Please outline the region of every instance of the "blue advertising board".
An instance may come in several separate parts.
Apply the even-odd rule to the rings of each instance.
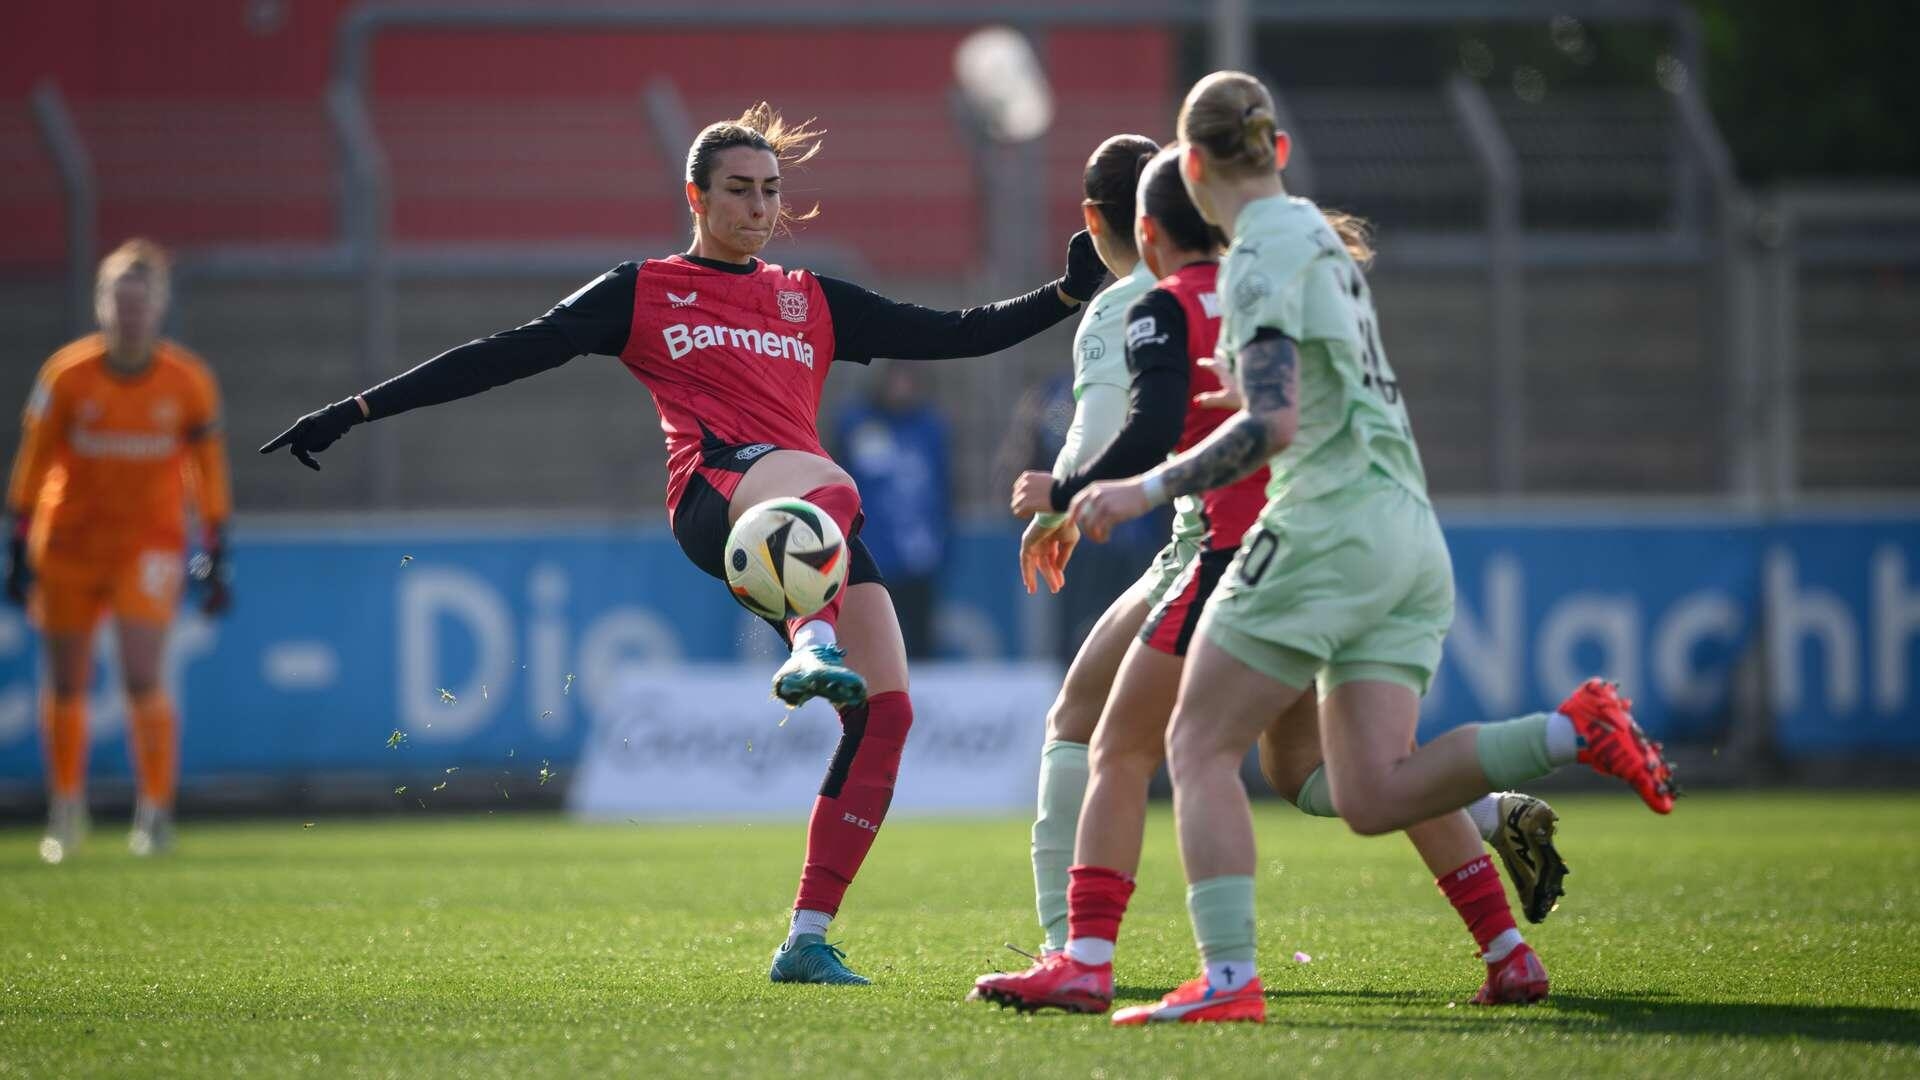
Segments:
[[[391,737],[449,766],[504,758],[570,762],[628,666],[738,660],[771,670],[779,651],[773,635],[688,564],[665,528],[649,525],[504,528],[495,520],[462,526],[395,523],[356,530],[243,527],[235,534],[236,609],[222,621],[184,614],[170,645],[167,672],[182,702],[184,771],[193,777],[405,770]],[[1911,677],[1920,630],[1920,514],[1680,519],[1593,513],[1446,519],[1458,584],[1458,613],[1443,665],[1424,710],[1422,732],[1549,707],[1589,672],[1618,678],[1636,701],[1636,714],[1657,738],[1710,742],[1731,724],[1737,668],[1756,662],[1777,746],[1791,754],[1920,753],[1920,706]],[[952,658],[1018,659],[1040,651],[1011,560],[1016,532],[997,523],[960,528],[950,554],[941,621]],[[0,781],[33,782],[39,775],[36,642],[20,611],[0,610]],[[93,695],[93,775],[125,775],[124,712],[112,671],[110,635],[102,634]],[[1033,702],[1036,725],[1048,702]]]

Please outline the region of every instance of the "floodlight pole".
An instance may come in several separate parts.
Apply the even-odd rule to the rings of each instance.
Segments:
[[[1501,494],[1516,494],[1524,487],[1526,434],[1525,310],[1521,262],[1521,194],[1518,158],[1481,86],[1465,76],[1456,75],[1447,82],[1446,95],[1482,166],[1487,184],[1486,236],[1491,334],[1492,392],[1490,396],[1493,488]]]
[[[362,87],[337,81],[327,92],[328,115],[341,148],[345,176],[343,214],[351,264],[358,276],[362,323],[357,369],[362,386],[370,386],[393,372],[395,347],[395,278],[390,245],[391,191],[390,171],[368,111]],[[398,474],[390,425],[372,425],[367,433],[368,449],[360,492],[369,506],[388,507],[397,504]]]
[[[1715,204],[1715,247],[1712,259],[1712,282],[1719,318],[1709,323],[1718,347],[1725,409],[1723,419],[1724,476],[1728,490],[1739,499],[1757,500],[1765,489],[1763,444],[1766,440],[1763,403],[1766,378],[1755,340],[1755,328],[1759,320],[1756,273],[1748,248],[1753,211],[1750,199],[1741,188],[1730,152],[1715,125],[1699,87],[1690,82],[1675,95],[1677,122],[1685,137],[1686,160],[1702,171],[1713,192]]]
[[[1254,23],[1249,0],[1213,0],[1209,28],[1210,64],[1214,70],[1252,71],[1254,51],[1253,47]]]
[[[64,197],[67,265],[67,316],[70,332],[77,337],[93,327],[92,277],[97,245],[97,188],[91,156],[63,95],[52,80],[43,80],[33,88],[31,102],[37,128],[59,172]]]

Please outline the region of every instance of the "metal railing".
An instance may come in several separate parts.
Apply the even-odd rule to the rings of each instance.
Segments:
[[[1790,193],[1763,205],[1743,189],[1703,99],[1697,74],[1670,97],[1674,153],[1670,228],[1605,234],[1526,227],[1527,167],[1499,111],[1479,84],[1460,76],[1435,89],[1482,186],[1477,228],[1396,231],[1383,262],[1392,269],[1468,271],[1484,274],[1489,462],[1485,490],[1508,496],[1539,490],[1528,476],[1528,279],[1554,267],[1696,267],[1709,278],[1711,302],[1701,322],[1722,382],[1718,425],[1725,491],[1747,501],[1790,501],[1797,487],[1797,354],[1793,334],[1800,233],[1808,226],[1878,215],[1909,221],[1914,197]],[[998,20],[1038,35],[1053,26],[1155,24],[1203,33],[1214,65],[1257,68],[1254,28],[1269,22],[1363,25],[1541,18],[1561,11],[1603,19],[1652,19],[1671,24],[1678,53],[1698,57],[1698,30],[1684,6],[1666,0],[1494,3],[1469,0],[1308,2],[1126,0],[1102,6],[1041,2],[968,8],[934,2],[870,12],[864,4],[817,2],[725,8],[680,3],[639,9],[367,4],[340,21],[324,115],[339,153],[339,234],[336,243],[305,248],[222,248],[191,251],[181,262],[182,285],[241,280],[318,280],[353,284],[357,311],[356,373],[368,383],[396,369],[394,291],[406,281],[592,274],[620,256],[612,250],[557,246],[449,250],[394,245],[394,175],[370,103],[371,51],[379,35],[398,28],[598,28],[970,26]],[[33,114],[66,193],[68,319],[77,329],[91,323],[91,276],[97,248],[99,190],[84,135],[57,87],[44,83],[33,92]],[[990,281],[1023,281],[1034,257],[1033,190],[1032,148],[984,148],[977,156],[986,198]],[[676,85],[661,75],[647,81],[634,104],[672,181],[694,126]],[[381,435],[358,488],[372,505],[393,504],[393,453]],[[827,272],[859,272],[861,258],[852,250],[802,242],[790,257]],[[1326,183],[1316,141],[1298,137],[1289,184],[1306,193]]]

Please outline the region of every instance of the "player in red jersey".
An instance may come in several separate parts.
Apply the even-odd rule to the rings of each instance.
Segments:
[[[1048,1007],[1102,1013],[1111,1002],[1114,945],[1138,868],[1150,779],[1164,758],[1164,736],[1200,611],[1266,503],[1267,470],[1179,504],[1174,541],[1135,591],[1117,601],[1100,628],[1137,636],[1105,692],[1105,707],[1092,733],[1091,772],[1069,873],[1066,939],[1047,948],[1028,972],[989,974],[977,980],[973,995],[1024,1010]],[[1160,281],[1127,311],[1125,340],[1133,403],[1127,423],[1101,455],[1069,478],[1031,471],[1017,481],[1012,509],[1022,516],[1066,505],[1089,483],[1142,473],[1168,455],[1197,445],[1231,416],[1238,403],[1223,387],[1211,363],[1221,320],[1216,284],[1221,236],[1198,215],[1178,175],[1179,148],[1156,155],[1139,180],[1136,240],[1141,257]],[[1564,869],[1551,845],[1552,811],[1528,795],[1488,795],[1473,812],[1490,820],[1482,831],[1466,810],[1407,831],[1436,876],[1481,856],[1481,838],[1501,840],[1497,815],[1503,801],[1545,816],[1545,835],[1498,845],[1518,879],[1531,863],[1557,865],[1560,873],[1531,875],[1528,883],[1556,891]],[[1308,813],[1335,817],[1321,765],[1315,702],[1310,694],[1284,716],[1277,716],[1261,740],[1261,762],[1271,785]],[[1514,925],[1496,874],[1487,868],[1493,891],[1478,889],[1462,914],[1468,923],[1505,916],[1504,930]],[[1064,566],[1047,567],[1056,581]]]
[[[805,498],[835,519],[849,543],[849,586],[822,611],[779,628],[794,649],[773,680],[775,694],[794,705],[819,695],[839,708],[844,733],[811,814],[807,851],[788,939],[773,957],[773,981],[862,983],[823,936],[886,815],[911,717],[904,643],[882,576],[859,537],[862,505],[853,481],[822,449],[816,423],[822,388],[832,362],[979,356],[1001,351],[1062,321],[1095,292],[1105,272],[1086,233],[1072,238],[1064,276],[1019,297],[967,310],[939,311],[891,300],[848,282],[768,264],[756,256],[793,216],[781,198],[782,167],[801,164],[818,151],[819,132],[787,124],[764,102],[732,121],[707,126],[690,149],[684,192],[695,226],[688,252],[616,267],[532,322],[459,347],[373,388],[303,417],[260,451],[288,448],[305,463],[356,424],[469,395],[558,366],[583,353],[618,356],[651,393],[666,437],[669,475],[667,502],[675,535],[694,565],[724,581],[723,546],[733,519],[758,502],[781,496]]]

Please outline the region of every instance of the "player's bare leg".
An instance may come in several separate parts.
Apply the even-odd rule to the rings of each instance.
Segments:
[[[1464,811],[1457,811],[1407,828],[1441,888],[1465,920],[1488,965],[1487,981],[1473,999],[1478,1004],[1525,1003],[1543,999],[1548,991],[1548,975],[1515,926],[1496,872],[1481,850],[1479,832]],[[1387,681],[1357,680],[1334,687],[1324,704],[1322,732],[1336,802],[1357,833],[1375,823],[1369,806],[1376,800],[1374,783],[1417,753],[1412,739],[1418,719],[1418,697],[1410,687]],[[1362,818],[1356,825],[1349,814]]]
[[[1043,955],[1066,947],[1069,870],[1075,859],[1075,838],[1081,823],[1089,779],[1089,747],[1128,648],[1149,614],[1143,590],[1136,584],[1113,602],[1080,645],[1047,716],[1047,738],[1042,750],[1035,822],[1030,836],[1037,914],[1044,934]]]
[[[48,828],[38,847],[42,860],[55,865],[71,855],[84,839],[89,825],[84,787],[88,748],[85,713],[87,684],[91,674],[91,634],[84,632],[56,632],[45,635],[51,686],[41,702],[43,748],[46,760],[49,801]]]
[[[1113,995],[1112,964],[1118,928],[1131,895],[1140,856],[1150,781],[1164,756],[1164,732],[1179,687],[1182,659],[1132,640],[1093,733],[1090,754],[1091,778],[1080,814],[1070,876],[1071,901],[1064,950],[1049,953],[1027,972],[984,976],[975,982],[974,996],[1023,1010],[1051,1007],[1081,1012],[1104,1012]]]
[[[1401,829],[1455,806],[1465,805],[1496,788],[1543,775],[1577,761],[1625,781],[1658,813],[1670,812],[1676,791],[1660,746],[1647,738],[1630,715],[1630,706],[1611,685],[1590,678],[1554,712],[1454,729],[1410,752],[1402,745],[1382,743],[1360,754],[1359,736],[1345,725],[1321,725],[1330,768],[1337,755],[1332,736],[1337,731],[1350,746],[1345,764],[1351,782],[1367,793],[1365,804],[1341,815],[1356,832],[1370,835]],[[1417,715],[1417,700],[1409,688],[1392,683],[1366,680],[1339,688],[1344,714],[1398,726],[1402,718]],[[1342,786],[1338,770],[1331,773],[1335,790]]]
[[[123,680],[129,703],[129,743],[136,780],[137,795],[134,818],[128,841],[131,853],[142,856],[166,853],[173,846],[173,811],[178,778],[179,734],[173,706],[160,678],[168,626],[120,620],[116,625]]]
[[[769,976],[775,981],[864,984],[868,981],[845,967],[843,954],[825,940],[825,932],[877,835],[891,801],[901,754],[912,720],[905,645],[890,598],[883,586],[869,583],[848,587],[838,624],[848,664],[865,678],[869,693],[863,702],[840,709],[844,732],[811,815],[805,860],[788,939],[775,954]]]
[[[814,503],[834,520],[844,536],[851,540],[860,511],[857,489],[851,477],[833,461],[808,453],[790,450],[774,450],[757,460],[742,478],[729,500],[729,522],[734,523],[751,507],[769,499],[783,497],[802,498]],[[845,593],[819,612],[790,624],[792,654],[773,676],[774,695],[793,707],[820,696],[840,709],[864,702],[869,689],[855,669],[847,664],[844,650],[839,646],[837,625]]]
[[[1555,908],[1564,891],[1563,881],[1569,871],[1554,845],[1557,816],[1544,800],[1519,792],[1490,793],[1465,808],[1480,838],[1495,849],[1531,923],[1541,923]],[[1319,714],[1317,695],[1309,692],[1263,732],[1258,745],[1262,773],[1273,790],[1305,813],[1316,816],[1337,817],[1329,789],[1318,730]],[[1423,847],[1415,829],[1407,832],[1431,867],[1435,857]]]
[[[1152,1005],[1122,1010],[1113,1017],[1116,1025],[1172,1021],[1265,1020],[1265,1003],[1255,966],[1253,877],[1256,859],[1251,810],[1239,773],[1240,762],[1278,712],[1288,711],[1305,691],[1268,678],[1207,641],[1204,620],[1190,650],[1166,740],[1177,830],[1188,881],[1188,903],[1205,972]]]
[[[1165,757],[1166,731],[1179,691],[1184,659],[1154,649],[1136,640],[1131,646],[1091,747],[1094,777],[1090,785],[1076,847],[1076,859],[1082,864],[1104,867],[1131,876],[1137,872],[1143,841],[1149,784]]]

